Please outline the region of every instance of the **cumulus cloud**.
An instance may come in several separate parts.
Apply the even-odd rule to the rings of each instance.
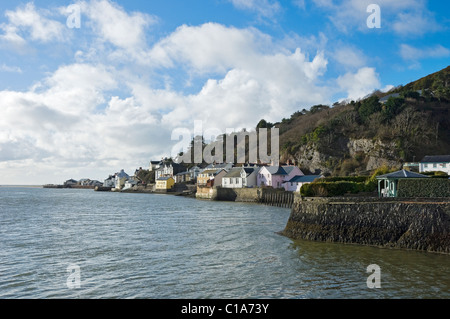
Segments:
[[[130,13],[125,12],[120,6],[108,0],[93,0],[89,2],[79,2],[83,13],[87,15],[97,33],[103,41],[107,41],[120,48],[127,48],[134,49],[142,47],[146,42],[145,29],[156,22],[156,18],[152,16],[138,12]]]
[[[342,76],[337,79],[338,84],[341,89],[347,92],[347,96],[346,99],[357,100],[364,97],[375,90],[380,88],[380,83],[378,75],[374,68],[364,67],[359,69],[356,73],[349,72]]]
[[[337,62],[345,67],[354,68],[359,68],[367,65],[367,59],[363,52],[356,47],[348,46],[340,46],[333,52],[333,57]]]
[[[4,41],[8,41],[17,44],[22,44],[26,41],[23,37],[28,37],[32,40],[46,43],[53,41],[64,41],[64,35],[65,25],[60,22],[47,17],[51,15],[47,10],[38,10],[31,1],[24,6],[18,8],[14,11],[7,10],[5,14],[10,23],[2,25],[2,29],[6,32],[1,37]]]
[[[432,12],[430,12],[426,6],[426,2],[421,0],[399,0],[395,1],[389,0],[379,0],[375,2],[372,0],[352,0],[348,1],[338,0],[313,0],[315,5],[327,11],[330,22],[339,30],[347,33],[356,29],[363,32],[370,30],[366,23],[370,13],[367,12],[367,8],[370,4],[375,3],[380,7],[381,13],[381,30],[392,31],[401,36],[413,36],[422,35],[428,32],[433,32],[440,29],[439,25],[436,21]]]

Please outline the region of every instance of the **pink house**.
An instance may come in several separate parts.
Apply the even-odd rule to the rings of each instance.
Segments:
[[[259,171],[257,178],[257,187],[266,186],[271,186],[274,188],[283,188],[283,183],[288,174],[281,166],[263,166]]]
[[[306,175],[300,170],[300,168],[294,165],[289,165],[287,166],[282,166],[282,167],[288,175],[285,177],[285,181],[288,181],[292,179],[293,177],[298,176],[302,176]]]

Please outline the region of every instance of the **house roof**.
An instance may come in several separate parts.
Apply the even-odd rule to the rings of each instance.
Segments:
[[[265,168],[268,170],[271,175],[288,175],[284,169],[283,167],[279,166],[266,166]]]
[[[421,163],[439,163],[444,162],[449,163],[450,161],[450,155],[437,155],[435,156],[425,156],[421,161]]]
[[[288,166],[282,166],[282,167],[285,171],[288,175],[289,174],[298,166],[290,165]]]
[[[383,175],[377,176],[377,179],[390,179],[409,178],[429,178],[429,176],[424,175],[406,170],[403,169],[395,172]]]
[[[165,181],[170,179],[174,179],[171,177],[161,177],[156,180],[162,181]]]
[[[212,163],[212,164],[207,165],[205,169],[229,169],[233,167],[233,164],[231,163],[219,163],[221,164],[216,163]]]
[[[203,171],[199,174],[210,174],[214,175],[223,169],[207,169]]]
[[[314,181],[315,179],[323,177],[320,175],[297,175],[288,181],[289,182],[306,183],[310,183]]]
[[[240,167],[238,168],[232,168],[225,176],[224,174],[224,178],[235,177],[240,177],[241,175],[241,170],[242,168]]]
[[[190,172],[188,171],[183,171],[185,172],[180,172],[176,174],[176,176],[189,175],[190,175]]]

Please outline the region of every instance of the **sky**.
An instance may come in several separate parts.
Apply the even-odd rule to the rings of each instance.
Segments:
[[[32,1],[2,1],[0,5],[0,185],[27,185],[60,184],[66,180],[88,178],[102,181],[110,175],[123,169],[130,175],[139,167],[147,168],[150,161],[173,155],[177,144],[182,138],[174,134],[180,127],[193,133],[195,121],[201,121],[203,130],[252,129],[262,119],[272,122],[280,121],[297,111],[318,104],[331,104],[344,100],[357,100],[376,90],[386,91],[395,86],[403,85],[444,68],[450,64],[450,3],[446,1],[402,0],[168,0],[131,1],[93,0],[77,1],[36,0]]]

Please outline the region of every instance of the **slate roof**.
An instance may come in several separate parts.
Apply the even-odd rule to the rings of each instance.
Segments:
[[[214,175],[220,171],[222,169],[208,169],[203,171],[199,174],[212,174]]]
[[[289,166],[284,166],[282,167],[288,175],[289,174],[294,170],[294,169],[296,166],[291,165]]]
[[[241,167],[237,168],[232,168],[225,176],[224,174],[224,178],[235,177],[240,177],[241,175]]]
[[[442,163],[444,162],[449,163],[450,161],[450,155],[438,155],[436,156],[425,156],[421,161],[421,163]]]
[[[279,166],[266,166],[265,168],[268,170],[271,175],[288,175],[284,169],[283,167]]]
[[[403,169],[395,172],[383,175],[377,176],[377,179],[390,179],[409,178],[429,178],[429,176],[413,172],[406,170]]]
[[[160,181],[164,181],[173,178],[171,177],[161,177],[156,180]]]

